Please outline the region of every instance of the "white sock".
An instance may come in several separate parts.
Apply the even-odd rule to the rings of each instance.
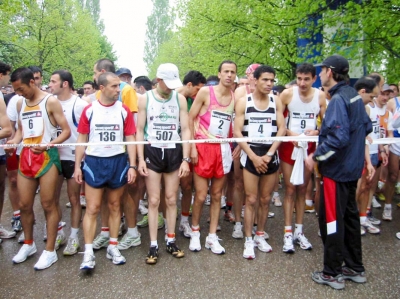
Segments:
[[[102,227],[101,229],[101,233],[99,233],[103,236],[108,237],[110,236],[109,229],[108,227]]]
[[[274,192],[273,195],[273,197],[279,197],[279,193],[278,192]]]
[[[313,200],[309,199],[306,199],[306,205],[309,206],[313,206]]]
[[[85,244],[85,252],[89,252],[93,254],[93,244]]]
[[[302,228],[303,230],[303,225],[301,224],[295,224],[295,234],[298,234],[303,232]]]
[[[187,216],[185,216],[181,215],[181,218],[180,223],[182,224],[184,222],[188,222],[189,217]]]
[[[362,224],[366,222],[366,218],[368,217],[365,216],[360,216],[360,223]]]
[[[252,237],[245,237],[245,241],[247,242],[248,241],[252,241],[253,240]]]
[[[385,204],[385,207],[383,208],[388,209],[392,209],[392,205],[390,204]]]
[[[150,246],[153,247],[157,247],[158,249],[158,244],[157,240],[155,241],[151,241],[151,242]]]
[[[78,236],[79,228],[75,228],[71,227],[71,231],[70,238],[77,238]]]
[[[292,226],[286,226],[284,227],[285,235],[288,234],[292,235]]]
[[[175,238],[172,238],[168,237],[167,240],[167,244],[168,244],[175,241]]]
[[[134,237],[138,237],[139,234],[138,231],[137,227],[131,228],[128,227],[127,233],[131,236]]]
[[[112,247],[118,246],[115,244],[110,244],[113,243],[117,243],[118,245],[118,238],[110,238],[109,242],[111,243],[107,246]]]
[[[216,234],[210,234],[209,232],[208,237],[209,237],[213,239],[215,239],[217,237]]]
[[[235,222],[235,225],[241,225],[241,222]]]

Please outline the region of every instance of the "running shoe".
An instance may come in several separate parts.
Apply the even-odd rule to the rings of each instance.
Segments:
[[[343,269],[342,270],[343,278],[346,280],[352,280],[353,282],[360,283],[365,283],[367,280],[365,274],[365,272],[357,272],[345,266],[341,268]]]
[[[382,218],[382,220],[391,221],[392,221],[392,210],[391,208],[387,208],[385,207],[383,211]]]
[[[229,210],[225,212],[224,215],[224,220],[230,222],[235,222],[235,217],[232,212],[233,211]]]
[[[96,236],[96,237],[93,241],[93,249],[98,250],[102,248],[107,247],[109,244],[109,237],[107,237],[101,234],[101,233]]]
[[[158,255],[158,247],[154,246],[151,246],[149,250],[148,254],[146,258],[146,263],[149,264],[155,264],[157,263]]]
[[[360,224],[360,234],[361,236],[365,236],[366,234],[366,229],[362,226]]]
[[[79,247],[80,247],[78,238],[70,238],[72,237],[68,238],[68,242],[66,247],[65,248],[63,252],[63,255],[67,256],[71,256],[76,254],[78,251]]]
[[[60,247],[60,246],[64,245],[67,241],[67,239],[64,232],[60,233],[58,233],[56,239],[55,243],[55,247],[54,249],[55,251],[59,249]]]
[[[379,225],[381,224],[381,220],[378,219],[373,216],[371,212],[370,214],[367,214],[367,218],[370,223],[374,225]]]
[[[400,232],[398,232],[397,231],[396,236],[400,241]]]
[[[258,249],[263,252],[270,252],[272,251],[272,247],[267,243],[263,236],[261,236],[255,235],[254,240],[254,242]]]
[[[49,251],[43,250],[43,252],[40,257],[38,261],[34,266],[34,269],[37,270],[43,270],[48,268],[53,264],[58,261],[58,257],[56,252],[55,250],[51,252]]]
[[[14,231],[10,231],[6,230],[0,223],[0,238],[7,239],[12,238],[16,236],[16,232]]]
[[[314,205],[310,206],[306,204],[305,207],[305,213],[314,213],[315,211]]]
[[[221,209],[224,209],[226,206],[226,198],[227,200],[226,196],[221,196]]]
[[[205,205],[210,206],[211,204],[211,198],[209,194],[207,194],[205,201]]]
[[[111,260],[112,260],[113,264],[118,265],[125,264],[126,262],[126,260],[124,256],[122,256],[117,246],[108,245],[106,257]]]
[[[148,225],[148,215],[145,215],[142,219],[141,221],[137,222],[137,226],[141,228],[149,226]]]
[[[242,230],[242,226],[243,227],[241,223],[237,223],[236,225],[235,223],[233,230],[232,237],[236,239],[243,239],[244,235]]]
[[[80,204],[82,208],[86,208],[86,199],[85,195],[80,195]]]
[[[189,248],[191,251],[198,252],[201,250],[200,233],[199,231],[193,231],[190,236],[190,241]]]
[[[219,240],[218,236],[214,237],[207,236],[205,244],[205,248],[210,250],[215,254],[224,254],[225,252],[225,248],[220,245]]]
[[[253,226],[252,231],[252,235],[256,235],[257,226]],[[264,239],[267,240],[269,239],[269,235],[268,233],[264,231]]]
[[[380,229],[371,224],[368,220],[368,219],[363,223],[361,223],[361,225],[368,233],[373,234],[378,234],[380,233]]]
[[[280,207],[282,206],[282,202],[280,198],[280,197],[279,193],[277,196],[273,196],[272,199],[272,201],[276,207]]]
[[[158,214],[158,229],[162,229],[164,226],[165,225],[164,220],[162,215]]]
[[[301,249],[306,250],[310,250],[312,249],[312,245],[311,244],[308,240],[304,235],[303,233],[297,233],[299,234],[295,234],[294,241],[296,243],[300,246]]]
[[[172,254],[173,257],[180,258],[184,257],[184,251],[180,250],[177,246],[175,242],[169,242],[166,246],[166,251],[171,254]]]
[[[22,232],[18,238],[18,243],[24,243],[25,239],[24,233],[22,230]]]
[[[344,279],[342,274],[340,274],[336,276],[335,277],[323,274],[323,272],[315,271],[312,275],[312,280],[316,282],[316,283],[328,285],[333,288],[338,290],[343,289],[344,289],[345,285]]]
[[[95,265],[95,257],[93,253],[91,252],[84,252],[83,262],[81,263],[80,268],[82,270],[90,270],[94,269]]]
[[[20,218],[20,216],[13,216],[12,219],[12,229],[16,232],[22,231],[22,224]]]
[[[12,258],[13,263],[21,263],[25,261],[29,256],[31,256],[37,252],[37,249],[35,244],[33,241],[32,245],[24,244],[20,249],[18,253]]]
[[[372,207],[375,208],[381,208],[381,204],[377,201],[375,196],[373,196],[372,199]]]
[[[149,214],[148,213],[148,208],[144,206],[143,201],[144,200],[140,200],[139,205],[139,212],[143,215]]]
[[[71,203],[69,202],[67,202],[66,205],[67,208],[71,208]]]
[[[183,221],[185,222],[181,222],[179,227],[179,231],[183,233],[183,234],[186,238],[190,238],[191,236],[192,231],[190,225],[188,221]]]
[[[276,214],[272,212],[268,212],[268,218],[273,218],[275,215]]]
[[[126,233],[123,237],[119,242],[117,246],[118,249],[121,250],[126,250],[130,248],[131,247],[133,247],[141,245],[141,234],[139,233],[137,237],[134,237]]]
[[[386,200],[384,194],[380,192],[376,194],[376,195],[380,201],[385,201]]]
[[[255,259],[254,245],[254,241],[252,240],[250,241],[246,241],[244,245],[243,257],[247,259]]]
[[[292,234],[288,233],[289,234],[285,234],[283,240],[284,244],[283,247],[283,252],[288,253],[294,253],[295,251],[295,249],[293,243],[293,238]]]

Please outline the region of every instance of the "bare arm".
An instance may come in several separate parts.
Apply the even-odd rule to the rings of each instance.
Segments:
[[[84,146],[76,146],[75,153],[75,167],[74,176],[75,180],[79,185],[83,182],[82,178],[81,163],[84,156],[85,151],[86,147]],[[77,139],[77,143],[86,143],[88,140],[88,134],[79,134]]]
[[[182,140],[190,140],[191,134],[190,127],[189,129],[189,124],[187,108],[187,102],[184,96],[180,94],[178,94],[179,103],[180,107],[180,123],[182,134]],[[189,175],[190,171],[189,164],[187,161],[182,161],[181,166],[179,170],[179,177],[184,177],[188,175]],[[190,144],[188,143],[184,143],[182,144],[183,152],[183,156],[184,158],[188,158],[190,154]]]
[[[128,144],[127,146],[127,150],[129,159],[129,165],[132,166],[136,166],[136,145],[132,144]],[[136,170],[132,168],[129,168],[128,173],[128,184],[132,184],[135,182],[136,178]],[[130,136],[125,136],[127,142],[134,142],[135,140],[135,136],[133,135],[128,135]]]
[[[11,124],[9,119],[6,113],[6,106],[4,101],[0,101],[0,128],[1,126],[0,135],[0,139],[7,138],[11,136],[13,131],[12,130]]]
[[[139,110],[138,114],[136,138],[137,141],[144,141],[144,129],[147,119],[147,114],[146,110],[147,102],[147,96],[145,95],[139,95],[138,98],[138,106]],[[138,166],[138,170],[141,175],[146,176],[148,175],[147,168],[144,158],[144,145],[142,144],[138,144],[137,147],[137,152],[139,164]]]

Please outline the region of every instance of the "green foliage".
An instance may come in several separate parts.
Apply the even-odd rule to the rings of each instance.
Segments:
[[[82,1],[74,0],[45,0],[37,1],[21,0],[17,1],[5,0],[1,3],[0,18],[1,29],[0,36],[0,60],[10,63],[16,68],[21,66],[36,65],[43,69],[46,81],[53,71],[59,69],[68,69],[73,75],[78,86],[91,77],[93,65],[96,59],[106,57],[115,58],[111,45],[103,35],[97,26],[98,20],[92,19],[98,16],[98,12],[89,11],[87,7],[82,9]],[[91,2],[95,3],[99,1],[86,1],[86,6]]]
[[[183,25],[175,31],[170,39],[161,44],[153,66],[149,65],[150,74],[154,74],[154,70],[159,63],[170,62],[177,64],[182,74],[191,69],[197,69],[207,75],[216,74],[218,65],[222,60],[230,59],[238,63],[238,72],[241,76],[248,65],[255,62],[268,64],[276,68],[279,80],[283,83],[294,78],[296,65],[307,60],[307,56],[316,50],[321,51],[323,57],[333,53],[339,53],[366,66],[369,71],[377,70],[383,72],[391,82],[399,79],[400,63],[400,5],[397,1],[379,0],[359,1],[350,2],[332,11],[330,5],[338,1],[314,0],[194,0],[179,0],[178,5],[178,16]],[[317,33],[324,33],[324,43],[316,46],[310,45],[303,49],[303,54],[300,58],[297,43],[297,37],[314,39]],[[316,23],[310,22],[310,18],[319,17],[323,17]],[[308,62],[314,63],[324,58],[320,57]],[[335,34],[328,34],[329,29]]]

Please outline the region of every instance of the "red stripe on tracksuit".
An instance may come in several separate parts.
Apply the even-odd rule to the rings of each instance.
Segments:
[[[336,182],[331,179],[324,177],[323,180],[323,184],[325,200],[325,209],[327,229],[327,233],[328,235],[334,233],[336,233],[336,226],[337,214],[336,207],[337,207],[336,203],[337,197],[336,199],[337,194],[336,187]]]

